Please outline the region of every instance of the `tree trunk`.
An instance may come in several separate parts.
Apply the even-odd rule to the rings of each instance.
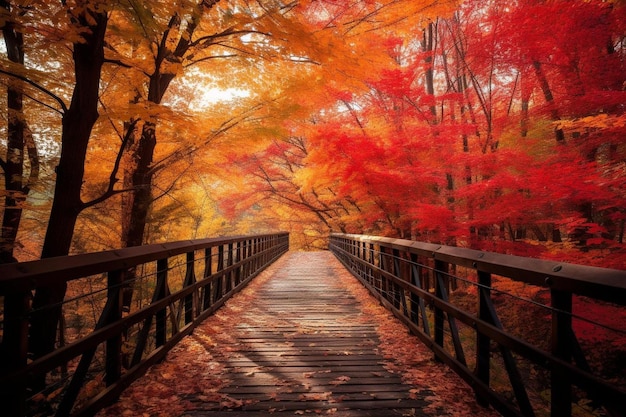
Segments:
[[[433,66],[434,44],[435,37],[434,30],[434,25],[431,21],[423,32],[423,50],[426,54],[425,61],[425,71],[426,93],[434,97],[435,90],[434,89],[434,71]],[[433,103],[430,107],[430,111],[432,115],[434,124],[437,124],[437,111],[433,99]]]
[[[533,61],[533,66],[541,88],[543,92],[546,101],[550,109],[551,118],[553,121],[557,121],[561,120],[558,110],[554,101],[554,97],[553,95],[546,76],[540,61]],[[562,129],[556,128],[555,131],[555,136],[557,143],[564,143],[566,138]]]
[[[56,169],[57,176],[52,208],[42,251],[42,258],[67,255],[70,250],[74,228],[78,216],[84,207],[81,197],[85,158],[92,129],[98,117],[98,104],[101,70],[104,60],[104,38],[108,21],[107,12],[96,12],[85,8],[75,18],[75,24],[86,29],[83,35],[83,42],[78,42],[73,45],[73,56],[75,68],[75,85],[71,103],[62,120],[62,142],[60,162]],[[65,294],[66,284],[51,286],[37,286],[33,303],[33,313],[30,334],[30,345],[35,358],[41,357],[54,349],[58,322],[62,311],[61,304]]]
[[[532,92],[528,82],[526,73],[524,72],[520,74],[521,80],[520,82],[521,86],[521,109],[520,130],[520,134],[523,138],[527,137],[529,128],[529,105]]]
[[[133,191],[130,197],[130,204],[126,207],[123,215],[128,226],[126,232],[122,237],[124,247],[137,246],[142,244],[149,211],[151,205],[153,200],[152,189],[153,168],[152,166],[153,156],[157,141],[156,136],[156,125],[152,122],[146,122],[143,127],[139,141],[135,147],[131,150],[132,154],[131,159],[132,169],[128,174],[130,178]]]
[[[152,162],[157,141],[156,132],[156,120],[145,121],[139,140],[136,145],[130,148],[130,163],[125,176],[125,183],[131,186],[133,191],[122,208],[122,221],[125,225],[122,232],[122,245],[126,247],[135,246],[142,244],[149,211],[153,199],[152,192],[153,167]],[[201,3],[193,12],[191,19],[187,22],[186,35],[181,37],[173,51],[167,48],[171,30],[179,28],[182,22],[178,14],[174,14],[170,19],[167,30],[163,34],[154,63],[155,71],[150,75],[148,90],[148,101],[155,104],[160,104],[171,82],[175,79],[175,74],[162,72],[163,61],[170,60],[181,61],[191,45],[191,38],[199,22],[203,7]],[[209,2],[205,7],[209,7],[218,2]]]
[[[7,89],[7,102],[8,112],[6,161],[2,165],[4,172],[6,195],[2,223],[0,242],[0,263],[17,262],[13,255],[15,242],[22,214],[21,206],[29,192],[24,180],[24,154],[25,142],[24,138],[26,127],[23,111],[23,101],[22,82],[18,80],[10,80]],[[23,65],[24,61],[23,36],[16,28],[13,22],[7,20],[2,30],[8,58],[12,62]],[[10,11],[11,7],[9,2],[2,0],[0,6]]]

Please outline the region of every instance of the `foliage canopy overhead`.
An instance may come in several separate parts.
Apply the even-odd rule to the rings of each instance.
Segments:
[[[254,1],[182,0],[59,1],[1,0],[4,46],[0,68],[3,90],[2,159],[4,210],[2,246],[7,255],[22,260],[40,257],[48,223],[54,218],[62,173],[54,168],[67,166],[61,149],[68,149],[72,108],[88,65],[81,67],[80,47],[102,48],[103,60],[97,83],[94,126],[87,132],[81,172],[73,170],[78,188],[74,203],[63,210],[75,216],[75,224],[68,220],[72,253],[146,242],[281,229],[291,230],[295,247],[320,248],[329,230],[394,236],[617,267],[625,265],[626,149],[626,75],[626,7],[621,2],[603,1],[353,0]],[[103,31],[103,45],[92,42],[96,29]]]

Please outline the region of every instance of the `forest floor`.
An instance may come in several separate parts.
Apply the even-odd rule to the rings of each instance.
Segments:
[[[223,416],[300,415],[327,414],[342,417],[390,416],[498,416],[497,412],[477,406],[473,391],[455,374],[444,365],[436,362],[432,353],[369,294],[365,288],[328,252],[289,252],[267,269],[176,346],[163,362],[154,366],[124,392],[117,403],[101,411],[98,416]]]

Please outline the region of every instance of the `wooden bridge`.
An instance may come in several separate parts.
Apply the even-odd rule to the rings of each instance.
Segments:
[[[623,380],[602,374],[574,333],[572,321],[582,319],[572,300],[579,294],[617,308],[621,314],[626,297],[626,272],[529,259],[409,241],[353,235],[331,235],[329,252],[288,252],[288,235],[280,234],[179,242],[11,265],[0,265],[0,294],[4,303],[0,387],[1,408],[10,415],[87,415],[250,416],[280,413],[291,415],[330,414],[341,416],[380,416],[495,415],[495,411],[508,416],[624,415],[626,401]],[[506,303],[525,302],[546,320],[548,341],[528,341],[500,317],[503,293],[497,285],[501,278],[548,290],[549,305],[516,297]],[[46,315],[46,308],[33,309],[29,301],[31,291],[61,283],[68,287],[62,306],[65,312],[54,352],[31,357],[28,332],[31,323]],[[93,322],[85,323],[84,305],[92,306]],[[463,298],[450,291],[464,286]]]
[[[223,311],[201,324],[181,347],[137,381],[124,393],[119,403],[101,412],[99,416],[116,416],[131,412],[135,415],[157,414],[162,405],[154,401],[155,392],[167,400],[169,410],[176,409],[178,415],[193,416],[200,415],[242,417],[273,414],[330,414],[344,416],[412,416],[441,415],[449,405],[437,398],[433,390],[453,387],[465,397],[455,408],[472,415],[479,411],[489,415],[497,415],[474,404],[471,390],[441,364],[434,364],[432,352],[423,346],[411,345],[411,359],[423,365],[424,375],[439,374],[444,380],[423,380],[413,385],[401,370],[408,369],[407,359],[397,358],[388,338],[384,341],[387,347],[382,347],[381,338],[394,329],[408,339],[407,330],[398,322],[390,322],[390,314],[379,306],[377,312],[364,305],[368,294],[330,252],[291,252],[285,255],[225,306]],[[187,368],[184,364],[194,357],[187,350],[196,352],[199,346],[205,352],[202,362],[214,365],[211,375],[206,375],[206,366],[199,362]],[[152,395],[145,396],[145,386],[150,386]],[[145,398],[143,405],[132,398]]]

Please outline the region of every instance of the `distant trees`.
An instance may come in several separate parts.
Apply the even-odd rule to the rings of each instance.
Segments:
[[[22,215],[22,207],[31,185],[38,178],[39,162],[36,146],[29,129],[24,112],[24,81],[17,78],[9,81],[6,88],[7,125],[6,134],[6,157],[0,160],[0,166],[4,174],[4,209],[1,228],[0,245],[0,263],[6,263],[16,261],[13,255],[16,238]],[[24,37],[22,31],[12,19],[7,19],[2,29],[7,58],[10,62],[20,66],[24,66]],[[13,14],[18,15],[27,11],[14,7],[10,2],[3,0],[0,4],[4,14],[9,15]]]

